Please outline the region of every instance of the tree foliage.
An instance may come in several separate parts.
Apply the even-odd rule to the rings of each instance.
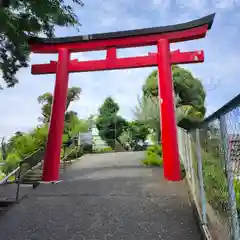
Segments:
[[[30,132],[30,135],[33,136],[34,139],[35,137],[37,148],[44,147],[45,147],[47,141],[48,133],[48,125],[46,124],[44,124],[41,126],[36,127],[33,131]]]
[[[23,158],[29,155],[33,152],[37,150],[39,147],[37,144],[36,138],[32,135],[23,133],[24,134],[16,134],[12,137],[10,138],[8,146],[8,151],[13,153],[17,153],[20,157],[21,158]]]
[[[205,114],[206,110],[204,104],[205,99],[206,95],[203,87],[201,81],[193,76],[191,72],[185,69],[175,65],[172,65],[172,73],[175,95],[177,98],[178,96],[178,101],[177,106],[192,106],[203,115]],[[158,97],[158,73],[155,69],[148,77],[142,89],[144,97]]]
[[[127,125],[127,123],[125,119],[120,116],[117,115],[119,108],[118,104],[110,97],[108,97],[104,102],[102,106],[99,109],[99,115],[96,121],[96,125],[99,132],[100,137],[110,146],[113,148],[115,147],[115,142],[123,132]]]
[[[44,94],[38,97],[38,102],[42,105],[41,110],[41,112],[42,116],[38,119],[40,120],[44,123],[48,123],[50,121],[51,111],[52,103],[53,99],[53,95],[50,93],[44,93]]]
[[[121,136],[120,140],[125,143],[128,143],[132,149],[135,149],[138,143],[140,142],[144,142],[150,132],[148,126],[143,122],[136,120],[135,121],[129,122],[127,127],[123,134]]]
[[[1,156],[2,160],[6,160],[7,156],[7,145],[5,139],[6,138],[2,138],[1,145]]]
[[[76,135],[77,133],[82,132],[87,132],[89,127],[89,123],[90,122],[79,119],[77,113],[73,111],[67,111],[65,117],[64,129],[64,133],[68,135],[68,138],[70,138]]]
[[[38,97],[38,101],[42,106],[41,110],[42,116],[42,117],[38,118],[44,123],[48,123],[50,120],[52,105],[53,101],[53,97],[52,93],[48,93],[48,92]],[[82,90],[78,87],[73,87],[68,89],[67,101],[66,106],[66,112],[70,104],[70,103],[74,101],[79,99],[81,91]]]
[[[6,160],[6,164],[3,170],[6,175],[12,169],[18,164],[20,160],[31,154],[42,147],[46,146],[48,134],[48,122],[50,118],[51,110],[51,106],[53,98],[50,93],[45,93],[38,98],[38,100],[42,105],[42,125],[38,126],[31,131],[27,133],[17,131],[8,141],[5,145],[3,140],[2,146],[1,153],[2,151],[4,154],[3,145],[6,150],[5,158]],[[77,133],[82,132],[86,132],[89,128],[90,124],[90,120],[83,120],[79,119],[76,112],[72,111],[66,111],[65,116],[65,121],[63,137],[62,136],[63,142],[65,142],[74,137]],[[72,101],[79,99],[80,93],[80,88],[73,87],[68,90],[67,104],[66,109],[70,106]]]
[[[89,124],[86,122],[79,119],[76,112],[72,111],[67,111],[71,103],[79,99],[80,97],[81,89],[78,87],[72,87],[68,89],[67,101],[66,104],[65,120],[64,127],[63,142],[67,141],[79,132],[84,132],[88,130]],[[50,93],[46,93],[38,97],[38,101],[42,106],[41,110],[42,114],[43,115],[39,118],[43,123],[44,124],[48,124],[50,120],[52,106],[53,100],[53,95]]]
[[[206,110],[204,104],[206,95],[201,82],[196,78],[188,71],[178,66],[172,66],[172,70],[174,89],[175,94],[176,116],[178,125],[182,127],[187,128],[193,123],[201,121],[204,118]],[[158,89],[158,77],[157,70],[154,70],[148,77],[142,89],[143,96],[135,110],[135,115],[137,119],[143,120],[149,124],[149,126],[159,132],[160,122],[159,104]]]
[[[138,106],[135,108],[134,112],[136,119],[137,119],[142,122],[150,128],[154,130],[156,135],[155,138],[158,143],[160,140],[160,116],[159,105],[159,101],[157,97],[153,97],[147,96],[145,97],[141,98],[143,99],[138,98]]]
[[[72,0],[68,1],[60,0],[46,0],[42,1],[32,0],[12,0],[7,8],[0,8],[0,68],[2,72],[3,78],[5,80],[7,87],[13,87],[18,81],[15,75],[19,69],[28,65],[29,54],[28,41],[29,37],[35,37],[40,35],[44,35],[53,38],[56,26],[61,27],[65,27],[74,26],[78,28],[80,25],[78,17],[77,17],[73,8],[73,2],[76,6],[82,6],[83,4],[81,0]]]

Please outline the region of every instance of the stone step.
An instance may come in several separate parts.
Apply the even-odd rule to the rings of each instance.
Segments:
[[[21,180],[33,180],[38,179],[36,180],[41,179],[42,175],[43,174],[39,174],[37,175],[29,175],[23,176],[25,177]]]
[[[21,184],[33,184],[42,180],[42,175],[43,169],[41,168],[37,168],[37,169],[30,171],[26,176],[25,175]],[[61,162],[60,167],[60,172],[61,172],[65,169],[70,165],[72,164],[72,163],[68,161],[69,162],[62,163],[64,162]]]
[[[14,204],[16,201],[16,200],[12,198],[7,198],[9,199],[5,198],[0,198],[0,208],[5,208],[9,206]]]
[[[42,174],[30,174],[28,175],[24,175],[26,176],[22,177],[22,179],[33,178],[38,178],[42,176]]]
[[[31,185],[32,186],[41,181],[41,179],[26,179],[22,181],[21,184],[24,185]]]
[[[25,178],[21,181],[23,182],[32,181],[41,181],[41,176],[37,177],[31,177]]]
[[[42,174],[42,170],[41,172],[38,172],[32,171],[28,173],[24,176],[33,175],[41,175]]]

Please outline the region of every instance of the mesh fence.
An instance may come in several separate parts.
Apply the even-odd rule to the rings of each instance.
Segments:
[[[214,116],[209,118],[196,128],[188,132],[182,129],[178,129],[179,151],[183,163],[187,172],[187,176],[191,191],[200,214],[202,222],[210,232],[214,239],[240,239],[239,231],[240,217],[240,106],[240,99],[238,96],[238,100],[234,99],[234,105],[229,103]]]

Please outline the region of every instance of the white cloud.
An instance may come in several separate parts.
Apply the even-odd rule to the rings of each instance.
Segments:
[[[235,4],[235,0],[212,0],[213,6],[214,6],[218,9],[228,9],[233,8]]]
[[[155,5],[160,5],[158,7],[164,8],[165,9],[167,8],[171,5],[171,1],[167,0],[152,0],[152,3]]]
[[[176,4],[181,8],[190,8],[196,10],[205,10],[206,6],[208,5],[209,1],[205,0],[193,0],[189,1],[185,0],[176,0]]]

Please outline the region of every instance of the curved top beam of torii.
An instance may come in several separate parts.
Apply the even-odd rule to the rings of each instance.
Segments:
[[[74,36],[70,37],[52,38],[41,38],[33,37],[29,39],[29,43],[31,51],[37,53],[57,53],[59,48],[66,48],[70,50],[70,52],[80,52],[98,50],[103,50],[110,47],[123,48],[131,47],[148,46],[155,45],[160,38],[168,38],[170,42],[178,42],[202,38],[204,37],[209,29],[211,29],[215,15],[215,13],[199,19],[185,23],[173,25],[158,27],[140,29],[115,32],[103,33],[87,35]]]

